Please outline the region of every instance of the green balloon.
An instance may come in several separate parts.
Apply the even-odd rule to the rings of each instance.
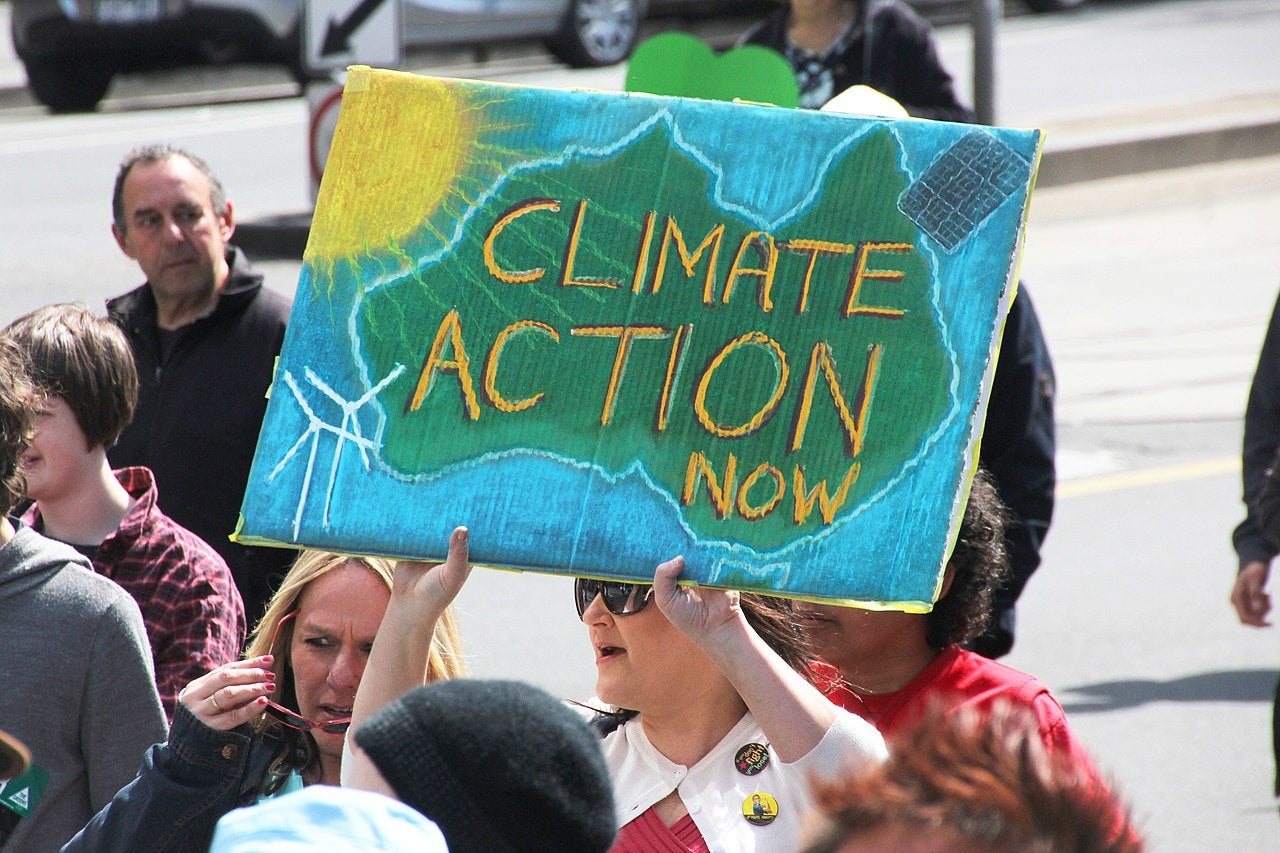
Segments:
[[[706,43],[688,33],[670,32],[651,37],[637,47],[628,65],[625,81],[625,91],[668,96],[688,97],[725,101],[741,100],[790,107],[798,106],[799,92],[794,73],[786,59],[776,51],[759,45],[746,45],[718,54]]]

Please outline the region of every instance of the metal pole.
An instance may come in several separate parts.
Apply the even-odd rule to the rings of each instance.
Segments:
[[[973,73],[974,107],[978,123],[992,125],[996,123],[996,63],[995,56],[999,22],[1003,14],[1003,0],[971,0],[971,22],[973,30]]]

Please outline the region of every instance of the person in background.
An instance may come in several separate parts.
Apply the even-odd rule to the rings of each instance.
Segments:
[[[932,28],[908,6],[896,0],[782,0],[778,9],[743,33],[738,44],[756,44],[776,50],[788,60],[796,74],[801,107],[817,109],[834,96],[856,85],[867,85],[898,101],[914,117],[964,122],[973,122],[973,112],[958,99],[950,73],[942,65]]]
[[[1046,686],[1034,677],[964,648],[963,644],[981,632],[991,616],[991,599],[1008,571],[1005,543],[1006,513],[990,477],[979,468],[973,479],[954,548],[945,570],[939,597],[930,613],[917,613],[804,603],[796,604],[801,623],[818,656],[834,668],[828,694],[832,701],[872,722],[888,738],[917,724],[931,704],[955,711],[970,708],[984,713],[1000,702],[1007,702],[1030,713],[1047,753],[1068,762],[1102,791],[1108,789],[1090,756],[1072,731],[1062,707]],[[1110,816],[1115,837],[1134,835],[1124,816],[1118,812]]]
[[[1069,760],[1048,753],[1038,733],[1036,721],[1026,708],[1001,700],[984,713],[970,706],[954,712],[943,704],[931,706],[916,726],[900,731],[890,741],[890,760],[835,782],[819,782],[816,792],[823,823],[803,853],[1131,853],[1140,853],[1146,846],[1136,834],[1116,837],[1108,816],[1128,810],[1104,790],[1092,785]]]
[[[1041,548],[1050,528],[1055,502],[1056,476],[1056,428],[1054,410],[1056,383],[1052,360],[1027,287],[1022,282],[1006,318],[988,404],[978,462],[990,475],[996,492],[1009,513],[1004,534],[1010,572],[993,594],[991,619],[986,628],[967,642],[967,648],[995,660],[1011,652],[1016,636],[1016,605],[1031,577],[1041,564]]]
[[[292,550],[243,546],[228,540],[236,525],[290,308],[289,300],[263,287],[263,279],[230,241],[235,229],[234,208],[206,162],[179,148],[157,144],[132,151],[118,169],[112,200],[112,232],[122,252],[137,263],[148,279],[142,286],[107,303],[109,316],[130,338],[140,383],[136,416],[107,455],[113,468],[145,466],[153,472],[163,512],[210,544],[230,566],[251,623],[260,617],[274,586],[296,554]]]
[[[36,501],[23,518],[36,531],[73,547],[90,560],[95,571],[122,586],[141,607],[152,654],[157,689],[167,718],[172,719],[179,689],[193,679],[238,658],[245,632],[243,604],[225,562],[209,545],[168,518],[157,506],[157,490],[148,468],[127,468],[113,472],[107,462],[107,449],[131,419],[136,399],[137,378],[128,342],[117,326],[93,316],[84,305],[55,305],[36,310],[13,322],[0,333],[17,343],[28,356],[33,378],[44,399],[37,413],[35,436],[22,458],[27,497]]]
[[[90,571],[86,560],[67,545],[47,539],[8,515],[25,490],[20,460],[30,443],[41,398],[29,376],[26,358],[16,343],[0,335],[0,645],[5,661],[0,713],[5,729],[29,748],[31,765],[23,782],[5,784],[7,794],[0,803],[0,850],[32,853],[54,851],[69,838],[133,776],[142,750],[165,733],[165,720],[156,691],[143,620],[136,603],[115,583]]]
[[[1056,473],[1055,376],[1051,357],[1026,284],[1020,283],[1002,331],[997,368],[991,388],[979,461],[993,475],[996,487],[1013,516],[1005,531],[1012,570],[994,596],[992,617],[986,629],[966,642],[969,648],[995,660],[1011,652],[1016,634],[1016,603],[1041,561],[1041,548],[1050,526],[1055,502]],[[784,0],[776,11],[746,32],[739,42],[771,47],[786,56],[797,76],[802,107],[819,108],[854,87],[869,87],[890,99],[912,117],[973,123],[973,113],[957,96],[950,73],[942,66],[931,26],[903,3],[887,0]],[[897,117],[900,112],[877,113]]]
[[[917,720],[929,702],[947,696],[953,706],[986,705],[1003,696],[1032,711],[1048,751],[1075,757],[1087,764],[1089,759],[1068,726],[1064,711],[1045,685],[1031,676],[961,647],[983,630],[990,618],[992,597],[1009,571],[1003,531],[1008,518],[990,477],[979,468],[971,485],[953,552],[946,565],[939,597],[928,614],[799,602],[796,606],[799,620],[818,657],[834,668],[834,680],[828,695],[832,700],[875,724],[886,737]]]
[[[1280,524],[1275,521],[1280,494],[1274,483],[1267,487],[1280,447],[1280,300],[1278,296],[1270,319],[1251,384],[1244,416],[1242,459],[1242,479],[1245,516],[1232,533],[1232,542],[1238,558],[1238,569],[1230,594],[1230,600],[1241,623],[1253,627],[1268,627],[1272,604],[1267,589],[1272,563],[1280,549]],[[1273,727],[1272,748],[1276,767],[1273,794],[1280,799],[1280,682],[1277,682],[1273,708]],[[1270,519],[1270,534],[1260,521],[1260,510]],[[1262,500],[1264,491],[1268,492],[1267,500]]]
[[[207,852],[218,819],[231,809],[314,784],[338,785],[346,732],[371,649],[390,597],[393,563],[385,559],[304,550],[277,590],[250,640],[244,660],[225,665],[185,686],[167,741],[148,749],[139,773],[63,850],[67,851],[144,850]],[[424,663],[416,671],[417,684],[466,674],[455,617],[450,608],[424,633],[421,649],[399,648],[398,653],[419,656]]]

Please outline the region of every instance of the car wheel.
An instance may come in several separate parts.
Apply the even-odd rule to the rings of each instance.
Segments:
[[[1039,12],[1051,12],[1064,10],[1078,7],[1084,4],[1087,0],[1023,0],[1032,11]]]
[[[37,101],[56,113],[89,112],[95,110],[108,90],[113,74],[112,68],[103,60],[90,58],[65,59],[61,58],[28,59],[25,64],[29,88]]]
[[[548,47],[556,57],[572,67],[593,67],[611,65],[625,60],[635,47],[639,32],[641,5],[640,0],[573,0],[560,32],[548,42]]]

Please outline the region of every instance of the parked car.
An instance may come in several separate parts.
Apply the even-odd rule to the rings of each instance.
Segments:
[[[11,21],[14,50],[26,67],[29,86],[37,100],[57,112],[94,110],[116,73],[205,64],[253,62],[285,65],[302,81],[311,75],[301,61],[302,0],[11,0]],[[553,54],[571,66],[606,66],[627,59],[636,42],[642,17],[648,12],[650,0],[402,0],[402,33],[406,47],[475,43],[522,38],[543,39]],[[683,4],[666,0],[658,5],[669,11]],[[369,8],[352,0],[351,9]]]
[[[116,73],[193,65],[251,62],[286,65],[301,82],[316,75],[302,61],[302,0],[10,0],[14,50],[26,67],[29,87],[36,99],[56,113],[95,110]],[[608,66],[626,59],[634,48],[644,16],[710,9],[746,14],[767,8],[769,3],[722,0],[401,0],[403,43],[410,48],[453,44],[485,44],[500,40],[532,38],[543,40],[554,55],[573,67]],[[1045,11],[1079,5],[1085,0],[1024,0],[1030,7]],[[350,2],[352,16],[370,11],[368,2]],[[963,0],[910,0],[922,8]]]
[[[1048,12],[1059,11],[1074,8],[1084,4],[1087,0],[1022,0],[1032,11],[1041,12]]]

